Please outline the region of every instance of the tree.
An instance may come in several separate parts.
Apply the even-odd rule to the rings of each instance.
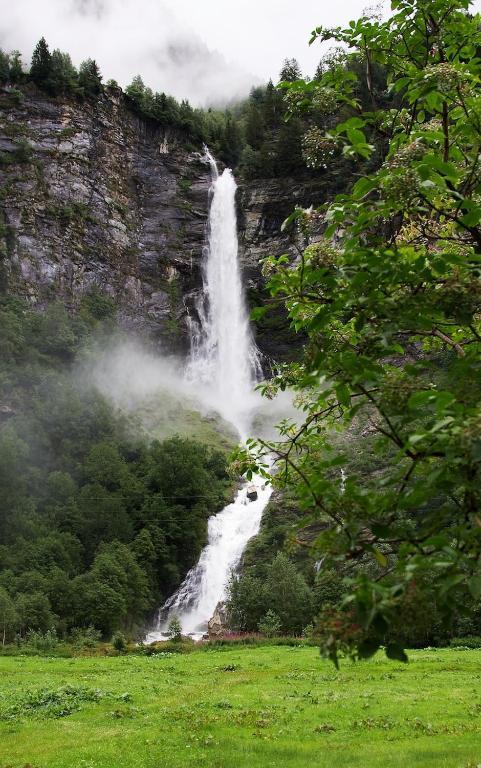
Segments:
[[[283,118],[283,111],[284,113],[282,95],[275,87],[271,79],[266,86],[264,101],[262,108],[264,123],[271,130],[277,127]]]
[[[295,566],[284,553],[280,552],[276,556],[268,568],[266,582],[266,588],[269,609],[279,618],[280,628],[284,633],[293,632],[299,634],[311,619],[312,594],[302,575],[297,570]]]
[[[279,616],[273,611],[269,609],[263,618],[259,621],[258,628],[260,632],[268,637],[272,637],[278,635],[280,631],[281,627],[281,622]]]
[[[140,75],[136,75],[133,79],[131,83],[126,87],[125,92],[128,97],[133,101],[135,106],[137,110],[142,111],[144,107],[145,85]]]
[[[89,58],[81,63],[79,70],[79,85],[83,90],[84,94],[88,96],[95,96],[102,92],[102,77],[98,66],[95,60]]]
[[[301,425],[285,423],[279,442],[258,442],[259,453],[274,453],[283,470],[275,479],[296,491],[302,508],[317,521],[317,534],[311,536],[311,544],[326,568],[344,564],[348,595],[324,634],[324,650],[336,662],[338,648],[346,647],[359,656],[371,655],[387,637],[387,655],[405,660],[402,644],[388,637],[398,611],[416,586],[420,600],[428,586],[444,621],[453,620],[455,605],[465,608],[481,595],[480,555],[481,467],[480,433],[481,299],[479,288],[481,253],[478,147],[481,140],[481,62],[476,54],[481,45],[480,18],[469,14],[469,0],[457,0],[446,13],[446,0],[409,0],[393,3],[395,14],[387,21],[361,19],[345,29],[315,30],[312,39],[333,40],[354,52],[346,57],[354,66],[337,66],[322,75],[321,86],[334,89],[347,118],[322,136],[365,171],[350,191],[322,209],[328,223],[324,238],[308,246],[295,269],[288,266],[284,257],[267,261],[274,301],[285,301],[294,327],[310,337],[303,361],[283,368],[264,390],[270,395],[289,386],[302,392],[305,419]],[[384,67],[397,103],[394,110],[367,112],[355,97],[360,72],[356,63],[361,55],[366,65],[362,75],[375,103],[373,66]],[[361,456],[369,436],[382,465],[374,472],[349,471],[345,450],[354,443]],[[296,209],[285,223],[307,240],[318,211]],[[247,474],[256,466],[255,456],[240,452]],[[307,82],[303,87],[308,100],[313,89]],[[347,479],[339,472],[345,464]],[[381,155],[373,162],[374,149]]]
[[[111,642],[114,649],[121,653],[125,651],[127,646],[127,641],[125,636],[122,632],[118,631],[113,635]]]
[[[29,593],[25,592],[17,594],[15,598],[15,609],[18,616],[18,626],[23,633],[29,630],[39,630],[43,633],[55,625],[55,617],[52,611],[50,603],[46,595],[41,592],[34,591]]]
[[[7,641],[13,639],[14,633],[18,626],[19,618],[13,601],[5,588],[0,587],[0,634],[2,645],[3,647]]]
[[[245,133],[245,138],[248,145],[255,150],[261,147],[265,137],[265,129],[261,110],[256,103],[251,103],[250,102],[246,120]]]
[[[14,50],[10,55],[10,71],[9,76],[10,82],[14,83],[18,83],[23,81],[26,76],[24,70],[21,53],[17,50]]]
[[[168,631],[169,635],[173,641],[178,642],[182,639],[182,626],[180,621],[178,617],[174,615],[171,619],[168,626]]]
[[[294,174],[301,169],[305,170],[305,165],[303,161],[301,140],[304,132],[303,123],[297,118],[293,117],[287,122],[283,123],[278,134],[276,144],[276,156],[275,165],[277,173],[281,176]]]
[[[242,139],[237,121],[227,112],[226,121],[220,144],[220,157],[230,168],[235,168],[239,161],[242,148]]]
[[[30,71],[30,77],[39,87],[49,91],[52,86],[51,78],[52,74],[52,57],[50,53],[48,45],[44,37],[42,37],[37,44],[33,52]]]
[[[267,567],[267,574],[265,580],[247,572],[232,576],[229,582],[227,608],[231,628],[246,631],[256,630],[269,611],[275,614],[279,622],[279,630],[283,633],[300,633],[303,628],[312,618],[312,594],[303,577],[297,570],[295,565],[280,551]]]
[[[240,170],[244,178],[248,180],[256,178],[262,177],[264,171],[264,167],[262,155],[260,151],[252,149],[251,145],[246,145],[243,150],[240,161]]]
[[[302,75],[299,63],[295,58],[286,58],[283,63],[279,76],[280,82],[293,82],[301,79]]]
[[[0,49],[0,84],[4,84],[8,82],[10,78],[10,59],[9,55]]]
[[[78,88],[78,73],[72,63],[70,55],[55,48],[51,55],[51,73],[50,77],[52,90],[57,94],[67,95],[75,92]]]
[[[228,595],[226,604],[230,627],[235,630],[246,631],[257,629],[260,621],[268,609],[268,604],[265,587],[262,581],[246,572],[239,574],[233,574],[228,585]]]

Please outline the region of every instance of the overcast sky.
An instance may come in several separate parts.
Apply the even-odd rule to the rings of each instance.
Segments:
[[[96,58],[105,79],[114,78],[124,87],[139,72],[147,85],[180,98],[188,98],[195,104],[213,103],[248,93],[252,84],[277,78],[284,57],[297,57],[306,75],[313,74],[321,54],[320,45],[308,46],[309,33],[317,25],[331,26],[343,24],[360,15],[366,7],[374,5],[371,0],[234,0],[95,0],[0,0],[0,47],[8,50],[20,49],[28,61],[37,39],[44,35],[52,49],[57,47],[70,53],[75,64],[88,57]],[[474,7],[481,8],[481,0],[476,0]]]

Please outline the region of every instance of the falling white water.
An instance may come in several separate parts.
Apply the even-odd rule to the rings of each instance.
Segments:
[[[211,199],[202,297],[197,307],[200,323],[191,325],[192,350],[186,373],[187,379],[201,390],[221,416],[235,427],[242,442],[247,437],[256,400],[253,389],[260,372],[259,354],[252,338],[245,306],[239,265],[235,200],[236,186],[231,170],[227,169],[219,176],[215,160],[207,153],[212,173]],[[225,599],[228,580],[231,572],[238,565],[248,540],[258,532],[263,511],[272,492],[271,485],[264,485],[260,478],[255,478],[240,489],[234,501],[208,521],[208,542],[196,566],[192,568],[177,591],[159,611],[157,626],[146,637],[147,642],[165,639],[170,620],[174,615],[179,618],[183,633],[198,639],[203,635],[218,603]],[[257,489],[257,499],[249,502],[246,491],[252,483]]]
[[[200,323],[192,323],[191,333],[192,351],[186,374],[188,380],[209,391],[211,400],[222,417],[236,428],[242,441],[247,437],[254,401],[253,387],[261,372],[259,353],[253,341],[245,306],[239,265],[235,194],[237,187],[231,170],[227,169],[219,176],[216,163],[210,152],[205,152],[212,171],[211,201],[208,226],[208,242],[203,274],[203,292],[197,307]]]
[[[146,637],[146,643],[166,638],[170,620],[174,615],[179,618],[183,633],[198,639],[207,631],[207,622],[214,612],[217,605],[225,599],[227,584],[231,571],[238,565],[248,540],[258,532],[263,512],[273,489],[268,485],[262,487],[257,478],[258,498],[250,503],[247,498],[247,485],[240,489],[234,501],[216,515],[210,518],[208,528],[208,543],[202,552],[197,565],[192,568],[177,591],[164,605],[159,614],[158,626]]]

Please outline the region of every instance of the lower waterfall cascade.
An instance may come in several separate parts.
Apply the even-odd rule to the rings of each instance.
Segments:
[[[199,322],[191,321],[191,352],[185,374],[190,383],[210,391],[210,399],[218,413],[235,428],[241,442],[246,440],[251,423],[254,398],[254,387],[261,374],[260,357],[252,336],[245,304],[239,263],[235,196],[236,185],[231,169],[226,169],[219,175],[214,157],[206,150],[206,160],[210,163],[212,177],[202,293],[196,306]],[[174,616],[179,619],[183,633],[199,640],[207,630],[207,625],[217,605],[225,599],[229,576],[239,563],[247,543],[259,531],[262,515],[272,493],[272,487],[255,477],[242,485],[233,502],[210,518],[208,525],[208,542],[201,553],[198,563],[189,571],[181,585],[159,610],[156,625],[147,635],[146,642],[168,639],[168,625]],[[256,486],[257,498],[251,501],[248,497],[248,486]]]

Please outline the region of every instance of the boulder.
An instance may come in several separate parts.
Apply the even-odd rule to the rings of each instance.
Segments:
[[[228,629],[226,607],[224,602],[219,602],[216,607],[213,615],[208,622],[208,635],[209,639],[216,639],[222,637]]]

